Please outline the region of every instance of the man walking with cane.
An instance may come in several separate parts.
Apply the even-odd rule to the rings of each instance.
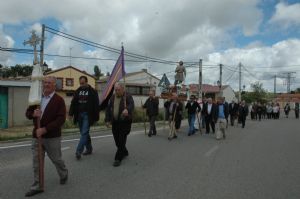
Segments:
[[[26,113],[26,117],[33,120],[34,128],[32,133],[33,137],[32,144],[33,164],[34,178],[34,182],[29,190],[25,196],[28,197],[35,195],[44,191],[40,185],[39,176],[38,145],[38,138],[41,138],[42,144],[42,149],[41,153],[42,157],[42,161],[44,162],[45,152],[47,152],[47,154],[50,159],[55,166],[60,179],[60,184],[65,184],[68,179],[68,171],[62,159],[61,144],[61,128],[65,121],[66,115],[66,107],[63,98],[55,93],[56,79],[55,77],[45,77],[43,83],[43,96],[41,102],[41,109],[37,108],[37,106],[28,106]],[[37,118],[41,118],[39,128],[37,125]]]
[[[155,94],[153,90],[150,90],[149,94],[149,98],[146,101],[142,108],[144,108],[146,109],[146,113],[149,119],[150,127],[148,135],[150,137],[157,134],[155,123],[156,118],[158,114],[159,101],[157,97],[155,97]]]
[[[195,130],[194,125],[196,118],[196,114],[201,111],[201,108],[197,101],[196,102],[196,98],[193,94],[192,96],[191,94],[190,99],[184,108],[188,110],[188,117],[189,129],[188,136],[195,134]],[[199,130],[201,130],[200,128]]]

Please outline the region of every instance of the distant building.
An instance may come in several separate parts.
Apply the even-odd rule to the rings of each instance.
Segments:
[[[129,73],[127,73],[125,77],[126,85],[126,91],[132,95],[136,106],[140,106],[142,101],[144,103],[147,98],[148,98],[150,89],[155,90],[156,92],[156,96],[160,96],[161,92],[160,88],[158,86],[160,79],[153,75],[149,73],[145,68],[140,71]],[[103,76],[105,77],[100,77],[100,79],[96,81],[96,88],[99,92],[101,97],[101,95],[109,78],[108,76]],[[160,99],[160,107],[163,107],[163,99]],[[124,79],[121,79],[120,82],[124,82]]]
[[[33,123],[25,117],[25,112],[28,106],[28,99],[31,82],[30,82],[29,78],[21,80],[15,80],[9,79],[0,81],[0,129],[16,126],[31,124]]]
[[[300,103],[300,96],[299,92],[298,94],[290,94],[284,93],[286,94],[281,94],[277,95],[277,98],[276,96],[275,101],[279,103],[282,108],[284,107],[286,103],[289,103],[291,106],[291,108],[294,108],[296,102]]]
[[[220,87],[216,85],[203,84],[202,87],[202,89],[203,97],[207,97],[206,98],[210,97],[214,100],[216,100],[217,97],[225,97],[225,99],[228,103],[229,102],[233,100],[237,101],[237,99],[233,90],[229,85],[225,85]],[[190,89],[189,93],[198,96],[199,93],[198,88],[198,84],[190,84],[189,87]]]

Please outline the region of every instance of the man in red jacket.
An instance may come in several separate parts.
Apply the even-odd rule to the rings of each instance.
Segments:
[[[28,106],[26,113],[26,117],[33,120],[34,128],[32,133],[33,139],[32,144],[33,164],[34,178],[34,182],[29,190],[25,196],[29,197],[37,194],[43,192],[40,186],[39,179],[39,172],[38,149],[38,139],[36,138],[42,137],[42,149],[43,147],[42,155],[44,160],[45,151],[52,162],[55,166],[57,171],[60,178],[60,184],[66,184],[68,177],[68,171],[62,158],[61,147],[61,128],[65,121],[66,115],[66,107],[63,98],[55,93],[56,79],[55,77],[45,77],[43,84],[43,94],[40,109],[37,108],[37,106]],[[40,123],[40,128],[37,128],[37,119],[39,116],[41,118]]]

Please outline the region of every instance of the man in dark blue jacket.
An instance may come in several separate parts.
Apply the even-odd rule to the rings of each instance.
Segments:
[[[194,124],[195,122],[197,112],[199,112],[201,111],[201,107],[200,106],[196,100],[196,97],[193,95],[191,95],[189,100],[185,107],[186,110],[187,108],[188,113],[188,117],[189,129],[188,136],[193,135],[195,132]]]
[[[214,116],[218,117],[215,119],[217,126],[217,128],[216,139],[220,139],[222,135],[224,140],[226,138],[226,134],[225,131],[228,119],[229,111],[228,103],[226,103],[222,97],[219,97],[217,100],[217,104],[216,115]],[[219,133],[222,132],[222,134]]]
[[[81,137],[76,150],[76,157],[78,160],[81,158],[81,154],[88,155],[92,154],[92,149],[93,151],[91,140],[90,133],[89,135],[90,126],[94,124],[95,122],[99,120],[99,100],[97,91],[88,84],[88,80],[86,76],[79,77],[80,87],[76,90],[70,106],[69,115],[71,118],[73,115],[73,120],[75,124],[78,123],[79,125]],[[83,153],[85,146],[86,151]]]

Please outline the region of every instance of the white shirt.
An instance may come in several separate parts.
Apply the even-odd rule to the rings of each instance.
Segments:
[[[208,111],[207,109],[209,115],[211,113],[212,105],[212,104],[208,104]]]
[[[45,110],[49,102],[55,93],[56,92],[52,92],[51,94],[47,96],[43,95],[42,97],[41,104],[41,109],[42,113],[41,118],[43,117],[44,110]]]

